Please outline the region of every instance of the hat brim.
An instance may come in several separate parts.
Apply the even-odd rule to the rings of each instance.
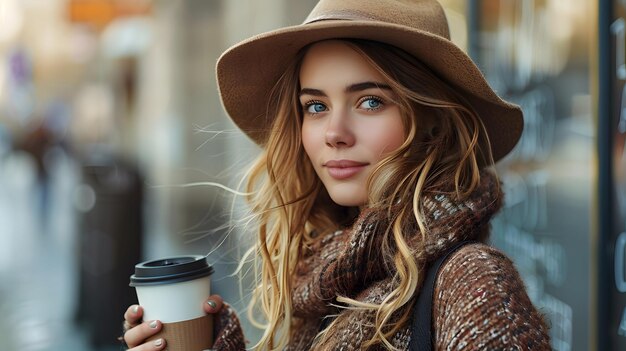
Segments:
[[[216,69],[218,88],[224,108],[236,125],[258,144],[264,145],[271,123],[272,116],[265,116],[270,92],[281,75],[299,51],[307,45],[321,40],[347,38],[364,39],[383,42],[400,48],[413,55],[433,70],[439,77],[459,90],[478,113],[486,128],[491,145],[494,161],[499,160],[513,149],[520,137],[523,129],[523,116],[520,107],[502,100],[491,88],[478,68],[463,51],[447,39],[427,32],[385,22],[342,20],[328,20],[302,25],[292,26],[261,34],[246,40],[228,49],[218,60]]]

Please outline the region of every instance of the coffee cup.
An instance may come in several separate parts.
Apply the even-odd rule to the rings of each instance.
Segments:
[[[130,277],[130,285],[136,289],[138,300],[143,309],[143,321],[160,320],[163,326],[160,332],[147,340],[166,338],[168,351],[201,351],[211,348],[212,342],[213,316],[205,313],[203,307],[204,302],[210,294],[210,276],[213,272],[213,268],[208,264],[205,256],[197,255],[164,258],[143,262],[135,265],[135,274]]]

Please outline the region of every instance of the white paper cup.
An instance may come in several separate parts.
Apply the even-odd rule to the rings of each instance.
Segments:
[[[144,321],[159,320],[164,324],[162,330],[150,340],[162,337],[166,339],[169,351],[201,351],[209,348],[212,344],[212,316],[206,315],[202,306],[205,301],[210,294],[210,276],[213,272],[213,268],[207,263],[205,256],[183,256],[166,258],[139,263],[135,267],[135,274],[131,276],[130,286],[135,287],[139,303],[143,308],[144,312],[143,317]]]

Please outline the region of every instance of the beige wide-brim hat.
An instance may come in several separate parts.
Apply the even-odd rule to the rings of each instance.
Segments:
[[[523,125],[523,117],[520,107],[502,100],[490,87],[479,69],[463,51],[450,41],[448,23],[441,5],[433,0],[321,0],[302,24],[283,28],[258,35],[236,44],[223,53],[217,62],[217,79],[219,92],[226,111],[239,128],[258,144],[264,145],[274,116],[266,115],[270,92],[285,69],[303,47],[320,40],[348,38],[364,39],[386,43],[400,48],[413,55],[428,66],[442,79],[458,89],[478,113],[486,128],[491,144],[494,160],[499,160],[511,151],[521,136]]]

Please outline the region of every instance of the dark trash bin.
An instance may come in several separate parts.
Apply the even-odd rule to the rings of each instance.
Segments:
[[[121,333],[122,316],[126,308],[137,300],[133,290],[128,288],[128,278],[134,271],[134,265],[141,260],[141,245],[143,233],[143,179],[138,169],[128,162],[118,159],[111,159],[106,162],[93,162],[83,166],[83,183],[81,192],[88,194],[88,207],[83,209],[80,222],[79,263],[80,270],[79,279],[79,301],[76,320],[87,327],[93,346],[97,348],[119,344],[117,338]]]

